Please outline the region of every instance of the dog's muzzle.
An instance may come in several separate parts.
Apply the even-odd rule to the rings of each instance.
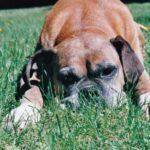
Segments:
[[[105,105],[109,107],[115,107],[121,104],[124,96],[125,95],[124,92],[117,90],[117,89],[98,80],[92,80],[84,78],[77,83],[69,87],[68,87],[67,91],[68,95],[63,99],[61,101],[61,108],[63,109],[67,107],[65,106],[69,106],[74,110],[79,108],[82,104],[85,104],[85,106],[89,104],[95,104],[98,106]]]

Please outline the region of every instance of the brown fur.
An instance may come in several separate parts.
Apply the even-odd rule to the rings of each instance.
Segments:
[[[98,33],[105,38],[108,39],[112,38],[118,35],[120,35],[128,41],[133,49],[137,51],[139,57],[143,62],[143,59],[141,55],[141,50],[139,46],[140,45],[139,36],[141,37],[142,35],[139,28],[138,28],[126,6],[121,2],[117,0],[112,0],[108,2],[108,0],[96,0],[92,1],[88,0],[85,1],[77,0],[72,1],[68,0],[60,0],[48,14],[46,18],[40,38],[40,42],[43,47],[46,48],[54,47],[65,39],[70,38],[83,31],[87,32],[89,31]]]

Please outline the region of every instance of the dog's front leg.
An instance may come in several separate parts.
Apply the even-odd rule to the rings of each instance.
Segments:
[[[144,71],[139,79],[139,81],[136,88],[137,90],[138,99],[138,103],[139,105],[146,114],[146,118],[149,119],[150,119],[150,78],[147,72],[145,71]]]
[[[11,111],[5,118],[5,127],[8,129],[13,129],[15,127],[19,130],[26,128],[29,124],[36,125],[34,124],[40,120],[40,114],[39,110],[43,107],[43,99],[40,91],[38,87],[37,86],[33,86],[33,87],[27,90],[22,97],[21,102],[21,104],[16,108],[12,110]]]
[[[43,106],[43,100],[41,92],[39,88],[40,82],[40,80],[38,76],[40,69],[39,64],[38,66],[36,62],[33,63],[29,61],[29,62],[25,67],[25,68],[22,73],[22,76],[18,85],[18,88],[17,93],[21,99],[20,102],[21,102],[19,106],[11,111],[5,118],[4,120],[5,124],[5,127],[8,129],[12,129],[15,127],[20,130],[27,127],[29,124],[36,125],[34,124],[40,120],[40,114],[39,110],[41,110]],[[31,67],[28,67],[29,66]],[[31,72],[33,73],[30,73]]]
[[[17,93],[21,98],[21,105],[11,111],[10,114],[7,115],[4,120],[5,124],[5,127],[10,128],[17,127],[17,129],[22,129],[26,127],[30,124],[34,125],[35,123],[39,121],[40,117],[39,109],[40,110],[41,110],[43,106],[43,98],[40,89],[44,84],[44,88],[43,91],[46,92],[48,84],[50,80],[50,74],[52,74],[50,71],[52,71],[51,66],[51,62],[48,61],[54,59],[52,58],[56,55],[50,50],[41,49],[36,51],[35,52],[30,58],[27,64],[24,68],[22,74],[22,76],[18,85],[18,88]],[[48,73],[44,74],[45,70]],[[48,66],[49,67],[49,73],[48,70]]]

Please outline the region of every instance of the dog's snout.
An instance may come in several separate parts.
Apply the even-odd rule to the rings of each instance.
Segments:
[[[82,96],[88,99],[91,98],[98,97],[99,95],[99,93],[97,89],[89,88],[85,88],[87,89],[82,89],[80,92],[80,96]]]

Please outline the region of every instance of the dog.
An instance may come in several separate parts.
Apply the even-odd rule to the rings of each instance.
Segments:
[[[134,86],[134,93],[136,96],[136,102],[146,114],[149,118],[150,108],[150,78],[144,67],[144,36],[138,24],[134,20],[128,8],[119,0],[85,0],[87,1],[79,0],[59,0],[47,15],[34,53],[29,59],[28,63],[24,68],[21,75],[18,88],[18,95],[20,96],[21,102],[20,106],[14,109],[7,115],[5,119],[8,128],[13,128],[13,124],[18,123],[18,129],[25,129],[30,123],[34,125],[40,120],[40,111],[43,107],[43,97],[40,89],[41,81],[44,86],[44,90],[47,91],[48,82],[51,82],[53,90],[56,95],[60,93],[62,85],[64,88],[65,98],[61,101],[61,106],[65,108],[65,103],[70,103],[74,109],[80,107],[79,94],[81,91],[86,92],[92,88],[97,95],[101,95],[103,98],[103,102],[110,107],[115,107],[119,105],[118,96],[121,95],[124,90],[125,83],[127,83]],[[43,81],[42,80],[43,69],[47,71]]]

